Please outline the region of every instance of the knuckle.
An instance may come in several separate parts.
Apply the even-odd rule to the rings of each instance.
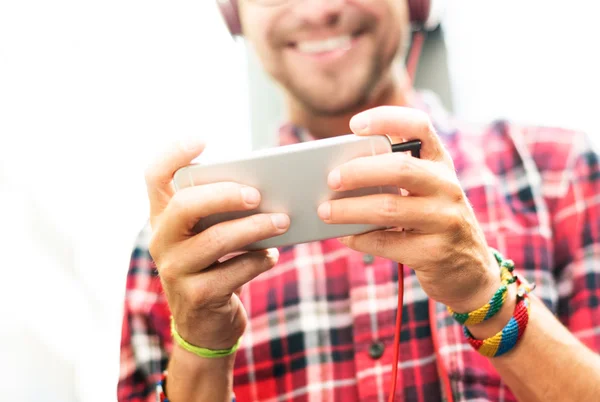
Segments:
[[[247,252],[237,257],[233,262],[235,266],[235,271],[240,272],[245,272],[250,274],[246,281],[252,280],[250,279],[276,265],[279,255],[277,251],[273,252],[270,250],[262,250],[258,251],[253,251]],[[221,279],[229,279],[225,277]]]
[[[448,230],[450,234],[454,237],[459,236],[463,228],[465,223],[462,215],[457,208],[448,208],[445,212],[445,219]]]
[[[268,216],[258,214],[254,214],[249,216],[249,223],[250,228],[254,230],[255,232],[259,232],[262,230],[270,228],[272,225],[272,223]]]
[[[172,262],[167,259],[164,259],[160,261],[160,263],[156,262],[156,266],[161,280],[167,283],[173,283],[177,278],[177,267]]]
[[[178,213],[184,212],[186,208],[188,208],[189,205],[187,201],[187,191],[184,190],[176,192],[171,199],[169,203],[170,204],[170,208]]]
[[[149,219],[149,226],[152,230],[156,230],[158,226],[159,218],[159,216],[155,215],[151,215]]]
[[[425,112],[421,110],[416,110],[415,113],[415,120],[416,120],[421,131],[425,133],[429,133],[430,132],[432,128],[432,124],[428,114]]]
[[[381,214],[385,217],[391,217],[395,216],[398,212],[398,200],[393,194],[389,194],[382,197],[380,209]]]
[[[445,187],[447,187],[447,191],[446,189],[447,194],[450,198],[450,199],[453,203],[460,204],[464,203],[466,199],[466,197],[462,189],[458,184],[454,183],[450,183]]]
[[[249,224],[249,228],[248,233],[254,238],[258,238],[263,237],[272,233],[276,231],[277,229],[269,216],[262,214],[256,214],[250,216]]]
[[[144,174],[145,180],[148,186],[162,186],[170,184],[171,178],[169,174],[163,171],[159,165],[155,163],[150,165],[145,168]]]
[[[239,268],[237,268],[247,272],[251,272],[253,273],[262,271],[265,268],[269,266],[269,259],[264,255],[248,254],[238,260]]]
[[[149,252],[151,256],[155,261],[157,260],[159,255],[160,255],[160,239],[158,231],[158,229],[152,236],[149,241],[148,248]]]
[[[425,220],[429,221],[433,221],[439,219],[440,219],[439,210],[438,204],[436,203],[430,202],[426,202],[422,204],[422,213]],[[445,219],[442,213],[441,219]]]
[[[165,250],[164,243],[164,236],[163,231],[160,224],[156,229],[152,231],[152,234],[149,240],[148,245],[148,250],[151,257],[156,264],[158,261],[162,261],[162,256],[164,248]]]
[[[242,187],[234,183],[226,182],[215,183],[209,194],[212,193],[212,196],[216,198],[225,200],[226,199],[230,201],[234,200],[240,200],[241,202],[241,197],[239,197],[239,192]]]
[[[396,161],[394,165],[394,169],[392,173],[398,177],[398,178],[402,178],[412,174],[416,171],[415,167],[412,162],[407,156],[400,153],[392,154],[392,155]]]
[[[349,236],[345,238],[345,242],[346,246],[352,249],[356,249],[357,248],[357,244],[356,237],[354,236]]]
[[[256,264],[256,258],[250,258],[250,254],[247,254],[237,259],[236,264],[240,267],[236,269],[241,269],[246,270],[250,268],[255,264]]]
[[[227,244],[225,236],[224,231],[219,225],[214,225],[207,229],[203,234],[203,235],[207,237],[207,242],[210,248],[215,251],[219,255],[226,255],[226,248]]]
[[[335,200],[330,202],[330,219],[334,221],[342,221],[348,217],[349,209],[347,203],[342,200]]]
[[[206,200],[211,200],[212,202],[219,203],[220,209],[225,210],[235,207],[241,207],[245,205],[241,192],[242,188],[247,187],[237,183],[231,182],[218,182],[220,183],[208,184],[202,188],[202,198]]]
[[[188,298],[190,303],[197,308],[205,306],[209,304],[214,297],[215,293],[214,286],[212,286],[206,281],[202,280],[196,282],[193,287],[189,290],[188,294]]]
[[[339,167],[340,179],[340,184],[343,186],[347,186],[352,185],[354,181],[357,176],[357,171],[360,165],[365,163],[365,157],[360,157],[345,164]]]
[[[154,182],[157,175],[156,173],[156,169],[154,165],[150,165],[145,168],[144,173],[144,177],[147,184],[150,184]]]
[[[387,250],[388,244],[388,240],[384,233],[378,233],[376,237],[374,239],[374,250],[375,248],[377,254],[382,254]]]

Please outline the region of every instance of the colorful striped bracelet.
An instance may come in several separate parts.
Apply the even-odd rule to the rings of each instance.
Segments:
[[[494,294],[488,303],[476,310],[466,313],[457,313],[449,307],[447,307],[448,311],[457,322],[466,325],[474,325],[485,321],[493,317],[499,311],[506,301],[508,286],[516,281],[516,279],[513,274],[514,264],[511,260],[504,260],[500,255],[500,261],[497,262],[500,264],[501,280],[501,285]],[[497,260],[499,253],[493,250]]]
[[[513,315],[508,323],[500,332],[489,338],[482,340],[475,339],[465,325],[464,332],[470,345],[482,355],[488,357],[498,357],[512,350],[524,334],[526,328],[528,323],[530,307],[530,302],[528,294],[535,287],[519,277],[518,276],[517,303]]]
[[[169,402],[169,400],[166,396],[165,390],[166,386],[167,371],[166,370],[162,372],[160,379],[157,383],[156,386],[156,402]]]

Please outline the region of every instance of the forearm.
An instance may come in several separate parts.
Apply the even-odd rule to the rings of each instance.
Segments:
[[[166,383],[166,394],[171,402],[231,402],[233,385],[233,370],[235,354],[227,357],[210,359],[202,358],[184,350],[175,344],[168,366],[168,375]]]
[[[600,395],[600,357],[586,347],[569,332],[553,315],[537,297],[530,295],[531,305],[529,321],[525,333],[513,350],[502,356],[491,358],[491,362],[495,366],[503,380],[520,401],[534,402],[539,401],[592,401]],[[498,317],[478,326],[469,327],[473,335],[480,339],[491,336],[502,329],[509,319],[515,304],[514,301],[504,306]],[[513,285],[509,300],[515,300],[515,290]]]

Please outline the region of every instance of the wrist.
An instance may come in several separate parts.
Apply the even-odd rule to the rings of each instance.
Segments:
[[[176,360],[188,370],[203,376],[207,373],[211,373],[215,371],[226,371],[230,369],[233,370],[233,365],[236,357],[236,353],[226,356],[215,358],[208,358],[199,356],[185,349],[176,343],[174,343],[171,355],[171,360]]]
[[[500,270],[498,264],[493,256],[492,256],[490,261],[486,262],[486,266],[480,269],[479,279],[477,284],[473,285],[471,294],[467,297],[455,302],[447,303],[446,305],[455,312],[464,313],[476,310],[487,303],[502,284],[502,280],[500,276]]]
[[[517,291],[516,284],[512,284],[508,286],[506,300],[497,314],[488,320],[477,324],[466,325],[467,328],[475,338],[480,339],[488,338],[494,335],[503,329],[510,320],[514,312],[517,301]]]
[[[174,317],[171,317],[171,334],[176,344],[186,350],[201,357],[212,358],[224,357],[235,353],[239,346],[241,341],[241,335],[237,337],[234,341],[230,341],[227,337],[220,336],[217,345],[223,344],[228,346],[222,347],[212,347],[200,346],[191,343],[183,336],[178,332]],[[214,342],[210,342],[211,345]]]
[[[198,401],[231,401],[233,385],[233,371],[235,360],[235,353],[231,355],[217,358],[204,358],[191,353],[174,343],[170,358],[168,369],[168,377],[166,383],[166,395],[173,401],[193,400]]]

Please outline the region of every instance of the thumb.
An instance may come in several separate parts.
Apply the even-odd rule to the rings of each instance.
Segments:
[[[189,139],[172,145],[153,162],[147,169],[145,174],[147,189],[150,205],[150,212],[151,222],[161,213],[169,202],[174,192],[171,183],[173,176],[177,170],[190,164],[195,158],[201,154],[205,147],[205,142],[198,139]]]

